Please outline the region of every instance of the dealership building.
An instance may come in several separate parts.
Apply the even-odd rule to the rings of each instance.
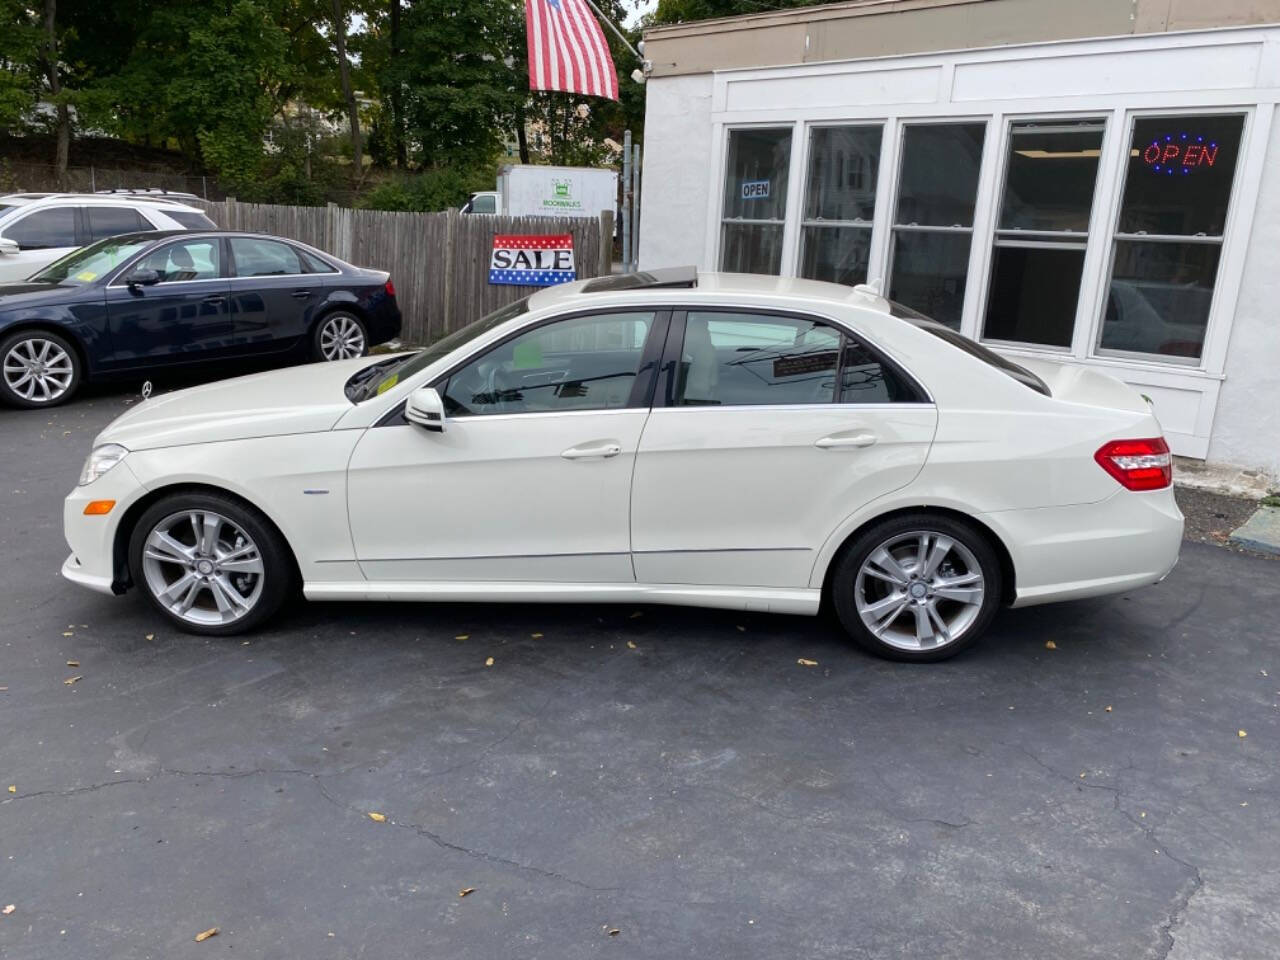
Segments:
[[[849,2],[650,29],[644,38],[649,62],[639,266],[645,269],[676,264],[857,283],[878,281],[885,294],[1011,356],[1052,357],[1116,375],[1152,399],[1175,454],[1206,462],[1212,474],[1261,488],[1280,485],[1280,123],[1272,122],[1280,89],[1280,0],[853,0]]]

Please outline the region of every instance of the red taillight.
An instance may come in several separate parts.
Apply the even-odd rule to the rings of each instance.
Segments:
[[[1108,442],[1095,453],[1097,463],[1126,488],[1135,491],[1163,489],[1172,483],[1172,462],[1169,449],[1163,437],[1145,439],[1119,440]]]
[[[389,278],[385,284],[385,290],[388,295],[394,297],[396,294],[395,288],[393,283]]]

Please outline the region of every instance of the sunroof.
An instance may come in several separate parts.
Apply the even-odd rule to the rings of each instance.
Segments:
[[[686,287],[691,288],[697,286],[697,272],[695,266],[680,266],[626,274],[619,274],[595,278],[587,282],[582,289],[583,293],[666,287]]]

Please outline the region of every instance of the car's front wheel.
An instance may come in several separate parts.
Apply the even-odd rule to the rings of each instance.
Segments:
[[[36,329],[20,331],[4,338],[0,345],[0,356],[3,366],[3,375],[0,379],[0,394],[12,405],[29,408],[54,406],[69,400],[79,386],[82,373],[80,360],[76,351],[64,337],[47,330]]]
[[[831,599],[843,627],[860,646],[878,655],[900,661],[925,662],[948,659],[974,643],[989,624],[999,605],[1004,585],[999,558],[984,533],[970,523],[937,514],[915,513],[889,518],[865,530],[842,555],[831,578]]]
[[[288,595],[295,577],[290,553],[281,536],[260,513],[232,498],[212,493],[186,493],[163,498],[145,511],[132,532],[129,554],[131,577],[155,607],[171,622],[187,632],[209,635],[230,635],[254,628],[276,612]]]
[[[317,326],[314,337],[313,354],[316,360],[330,361],[356,358],[365,355],[368,350],[368,335],[363,321],[353,314],[345,311],[336,311],[325,316]]]

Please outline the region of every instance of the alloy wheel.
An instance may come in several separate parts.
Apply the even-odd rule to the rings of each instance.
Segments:
[[[921,530],[897,534],[870,551],[857,572],[854,588],[855,607],[863,623],[875,637],[896,648],[908,651],[931,651],[956,642],[970,629],[981,611],[985,594],[985,584],[979,563],[971,550],[953,537],[934,531]]]
[[[74,366],[72,358],[64,348],[52,340],[37,336],[15,342],[5,356],[3,362],[3,374],[7,386],[13,394],[31,403],[46,403],[58,400],[70,389],[74,376]]]
[[[158,602],[183,621],[203,625],[223,625],[237,622],[250,613],[262,595],[265,577],[264,562],[259,548],[243,529],[219,513],[208,510],[190,510],[168,516],[153,527],[142,546],[142,566],[146,585]]]
[[[321,329],[319,341],[321,353],[325,359],[330,361],[355,358],[363,355],[365,348],[365,337],[362,329],[356,319],[344,314],[336,314],[325,321]]]

